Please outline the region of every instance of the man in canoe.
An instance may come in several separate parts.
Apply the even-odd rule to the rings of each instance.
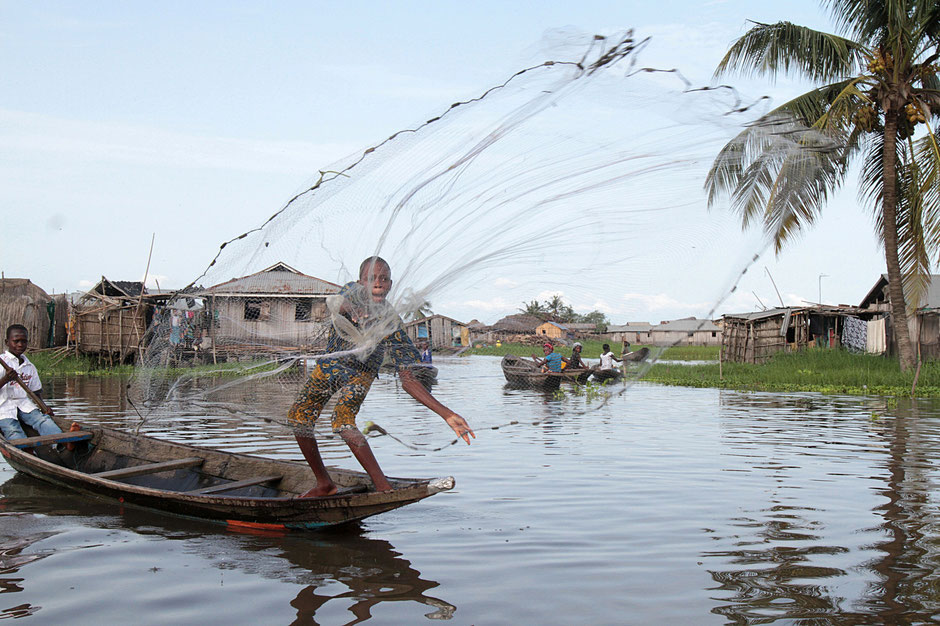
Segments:
[[[390,491],[392,487],[377,462],[365,437],[356,426],[355,418],[387,353],[398,371],[403,389],[419,402],[439,415],[468,444],[475,435],[465,420],[435,399],[412,374],[410,367],[420,361],[420,355],[403,328],[400,318],[386,299],[392,285],[390,266],[383,258],[375,256],[364,259],[359,269],[359,280],[345,285],[329,304],[334,317],[328,338],[327,357],[319,359],[297,399],[288,412],[288,419],[303,454],[315,474],[317,485],[301,497],[320,497],[334,494],[338,490],[328,473],[318,450],[314,432],[315,423],[327,401],[336,396],[338,400],[331,416],[332,431],[340,435],[372,480],[376,491]]]
[[[540,367],[542,372],[561,372],[563,359],[560,353],[554,352],[554,345],[546,341],[543,345],[544,358],[540,359],[535,355],[531,355],[536,362],[536,366]]]
[[[25,438],[24,424],[36,430],[39,435],[57,434],[62,431],[49,416],[43,414],[39,407],[29,398],[27,391],[23,389],[17,379],[38,397],[41,397],[42,386],[37,369],[24,354],[28,345],[28,330],[24,325],[12,324],[6,330],[6,350],[0,357],[6,366],[2,368],[0,379],[0,431],[7,440]]]
[[[603,351],[600,357],[599,370],[603,371],[606,370],[612,371],[618,368],[612,363],[615,361],[622,362],[622,359],[616,357],[612,352],[609,344],[603,344]]]

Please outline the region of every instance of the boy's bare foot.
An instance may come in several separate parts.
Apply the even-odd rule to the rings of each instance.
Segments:
[[[76,422],[72,422],[70,426],[69,432],[81,431],[81,426]],[[75,449],[75,442],[69,442],[65,444],[67,450],[72,451]]]
[[[336,494],[338,489],[334,483],[328,483],[330,484],[318,485],[299,496],[301,498],[310,498],[330,496]]]

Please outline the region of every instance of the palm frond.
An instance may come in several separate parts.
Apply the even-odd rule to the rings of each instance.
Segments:
[[[935,263],[940,263],[940,131],[925,135],[913,143],[913,160],[919,168],[919,186],[916,191],[920,194],[923,208],[925,226],[924,231],[930,250],[930,255]]]
[[[734,43],[717,67],[715,75],[719,76],[732,71],[739,71],[747,75],[767,74],[774,78],[779,71],[797,74],[814,81],[830,81],[858,73],[861,60],[867,53],[867,49],[849,39],[811,29],[784,21],[773,24],[757,24]]]
[[[924,202],[924,197],[921,192],[922,172],[917,160],[912,158],[914,150],[913,142],[908,142],[902,152],[904,159],[899,166],[898,179],[898,222],[897,227],[899,260],[903,278],[904,291],[909,304],[914,305],[923,301],[930,281],[931,249],[937,247],[926,235],[926,231],[937,228],[936,215],[931,216]]]
[[[705,182],[710,207],[726,195],[730,195],[732,210],[740,215],[744,229],[748,227],[759,218],[762,228],[773,240],[778,251],[794,235],[814,222],[830,192],[841,185],[846,171],[843,146],[820,133],[806,127],[791,117],[779,115],[764,117],[726,145],[714,162]]]

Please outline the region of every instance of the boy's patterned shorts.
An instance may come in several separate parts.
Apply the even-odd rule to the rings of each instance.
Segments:
[[[288,412],[288,423],[297,435],[312,437],[316,421],[327,402],[335,396],[335,407],[331,416],[331,424],[333,432],[355,427],[355,418],[366,396],[375,377],[371,372],[364,372],[344,367],[337,367],[331,363],[317,363],[295,402]]]

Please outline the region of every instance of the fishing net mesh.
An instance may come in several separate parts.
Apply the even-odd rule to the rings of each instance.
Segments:
[[[143,421],[163,420],[218,403],[229,411],[262,411],[266,418],[286,425],[288,409],[318,361],[331,356],[365,363],[388,335],[432,306],[443,314],[468,308],[517,311],[526,301],[558,293],[578,311],[602,311],[613,320],[660,322],[654,316],[681,309],[704,325],[718,316],[720,307],[736,308],[734,290],[767,245],[761,232],[742,231],[738,217],[721,206],[709,210],[702,182],[717,152],[744,128],[766,123],[763,101],[745,102],[729,88],[698,88],[677,72],[644,68],[637,58],[641,45],[629,34],[614,38],[569,39],[556,60],[535,64],[466,101],[444,106],[439,114],[317,172],[307,186],[254,228],[225,242],[205,270],[155,314],[129,395]],[[393,283],[383,302],[356,285],[362,260],[375,254],[388,261]],[[408,329],[412,339],[463,346],[494,338],[477,329],[449,330],[446,338],[427,336],[427,324]],[[766,124],[766,138],[785,151],[800,150],[800,133],[790,124]],[[624,393],[662,354],[661,344],[641,363],[625,368],[624,384],[605,388],[605,393]],[[459,412],[460,397],[441,398]],[[331,332],[342,341],[328,343]]]

